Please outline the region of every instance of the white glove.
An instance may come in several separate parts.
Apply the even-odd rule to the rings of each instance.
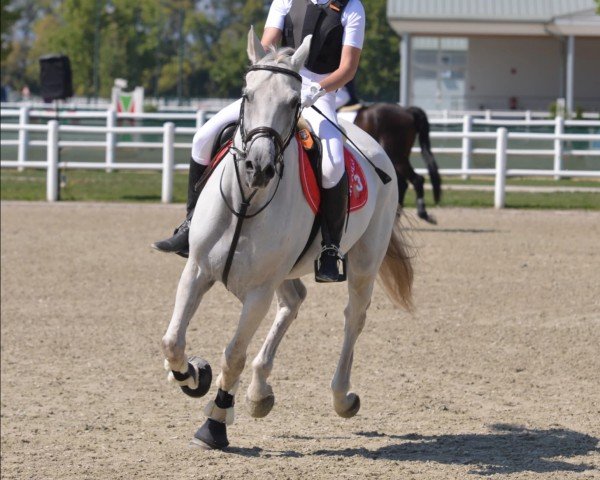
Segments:
[[[307,88],[303,88],[301,94],[301,105],[303,108],[307,108],[311,106],[322,96],[326,94],[326,91],[322,88],[320,84],[316,82],[312,82]]]

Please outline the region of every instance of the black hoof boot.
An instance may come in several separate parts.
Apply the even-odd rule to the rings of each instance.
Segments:
[[[187,257],[189,246],[188,240],[189,234],[190,219],[188,217],[180,226],[175,229],[173,236],[167,239],[153,243],[152,247],[162,252],[169,253],[176,253],[181,255]]]
[[[212,371],[210,365],[206,361],[199,357],[191,356],[188,362],[188,370],[186,373],[172,372],[176,380],[183,381],[192,376],[196,381],[197,379],[198,386],[193,389],[187,386],[180,386],[181,390],[190,397],[199,398],[203,396],[209,391],[212,380]],[[199,374],[199,378],[195,377]]]
[[[206,449],[225,449],[229,444],[227,437],[226,426],[224,423],[208,418],[204,424],[197,430],[192,441],[192,444]]]

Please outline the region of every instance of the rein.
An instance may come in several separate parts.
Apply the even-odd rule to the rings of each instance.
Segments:
[[[245,219],[255,217],[270,205],[278,190],[283,174],[284,167],[283,158],[284,153],[294,135],[296,125],[300,116],[300,103],[296,106],[293,123],[287,136],[284,141],[276,130],[267,126],[260,126],[247,132],[244,123],[244,116],[246,96],[243,95],[238,126],[242,142],[242,150],[232,145],[233,159],[238,187],[242,200],[237,211],[227,202],[222,183],[225,169],[223,169],[220,180],[220,192],[223,200],[228,209],[237,219],[235,230],[224,268],[222,279],[223,283],[226,287],[236,247],[239,241],[242,226]],[[247,212],[258,189],[254,189],[247,198],[245,194],[239,170],[238,162],[246,158],[248,150],[255,139],[265,137],[271,140],[275,146],[275,165],[279,167],[277,184],[273,193],[266,203],[255,212],[249,215]],[[253,65],[248,68],[248,72],[262,70],[291,76],[301,82],[303,78],[295,71],[285,68],[267,65]]]

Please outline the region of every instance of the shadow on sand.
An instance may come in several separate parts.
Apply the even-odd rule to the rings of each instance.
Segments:
[[[420,435],[415,433],[404,435],[390,435],[376,431],[355,433],[358,437],[375,438],[390,441],[388,445],[375,449],[370,449],[365,447],[341,449],[317,450],[311,453],[301,453],[293,450],[275,451],[258,447],[244,448],[229,447],[226,452],[249,457],[278,457],[297,458],[309,456],[348,457],[357,456],[373,460],[379,459],[402,462],[434,462],[452,465],[473,465],[470,474],[483,476],[527,472],[541,473],[564,472],[584,472],[597,469],[592,465],[581,463],[567,463],[567,459],[600,452],[599,439],[586,434],[559,428],[543,430],[525,428],[520,426],[505,424],[491,425],[491,432],[486,434]],[[311,442],[316,437],[283,435],[282,438],[290,438]]]
[[[408,228],[407,230],[411,232],[417,232],[440,233],[456,233],[463,234],[461,233],[480,234],[506,233],[508,232],[495,229],[491,229],[463,228]]]
[[[365,448],[353,448],[338,450],[317,450],[313,455],[330,456],[360,456],[371,459],[382,459],[400,461],[430,461],[447,464],[462,464],[476,467],[468,473],[480,475],[506,474],[522,472],[548,473],[553,472],[582,472],[594,469],[592,465],[567,463],[564,459],[586,455],[593,452],[600,452],[598,439],[586,434],[564,429],[539,430],[504,424],[496,424],[491,427],[492,433],[482,434],[435,435],[429,436],[413,434],[399,436],[373,432],[356,432],[360,436],[404,441],[388,445],[372,450]],[[561,456],[561,460],[553,459]]]

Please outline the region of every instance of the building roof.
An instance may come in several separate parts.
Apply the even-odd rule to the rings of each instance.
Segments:
[[[387,11],[389,24],[399,33],[416,33],[440,35],[542,35],[555,34],[600,36],[600,16],[595,14],[596,4],[594,0],[388,0]]]

